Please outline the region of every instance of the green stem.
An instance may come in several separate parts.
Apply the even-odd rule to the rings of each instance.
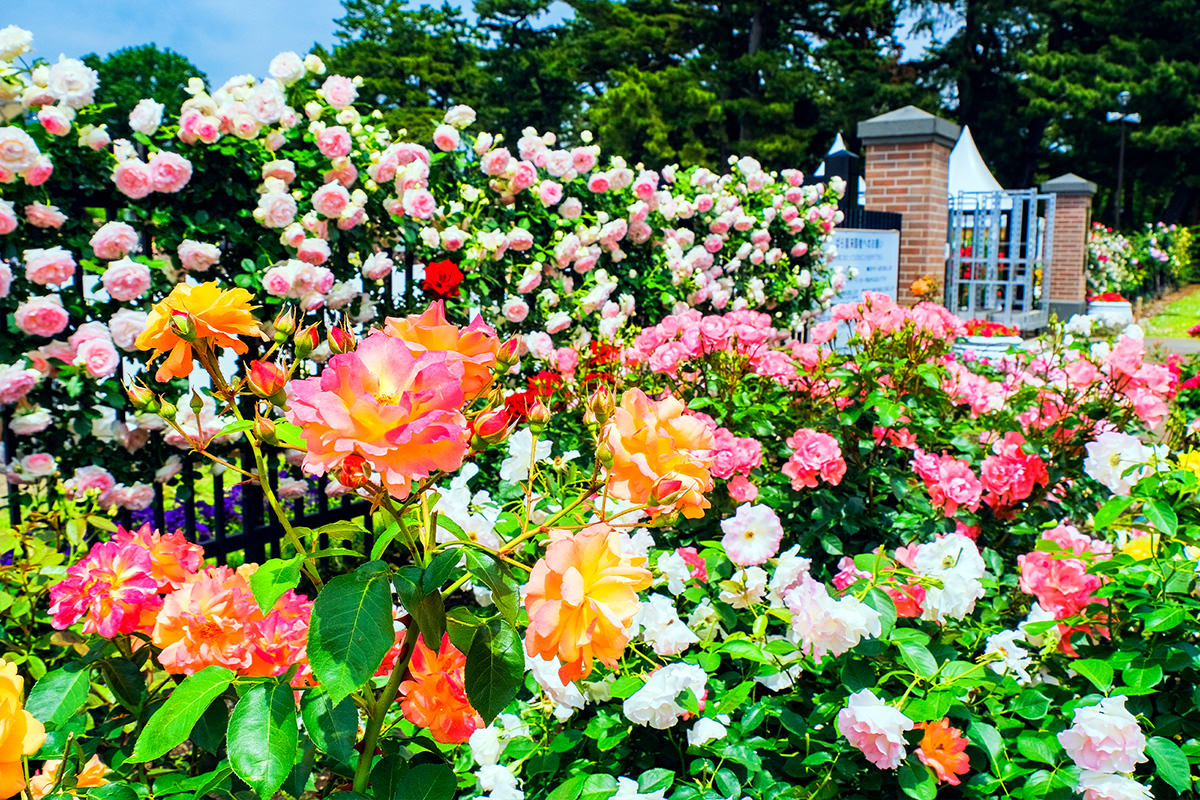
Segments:
[[[408,668],[414,646],[406,646],[403,654],[397,661],[367,720],[363,742],[363,748],[358,760],[353,781],[353,791],[361,795],[365,794],[377,743],[387,712],[395,701],[399,691],[399,687]],[[406,635],[406,639],[415,631],[411,630]]]

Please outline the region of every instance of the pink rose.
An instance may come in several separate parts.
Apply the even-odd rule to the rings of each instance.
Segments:
[[[34,166],[39,155],[39,150],[33,138],[20,128],[12,126],[0,126],[0,171],[6,172],[12,175],[20,174]]]
[[[15,321],[20,330],[29,335],[51,337],[66,329],[69,318],[61,299],[56,293],[45,297],[33,297],[20,304],[15,313]]]
[[[263,286],[265,291],[273,296],[280,297],[288,296],[291,291],[293,270],[286,264],[271,267],[263,275]]]
[[[420,219],[428,219],[433,216],[436,210],[436,201],[431,193],[424,189],[410,189],[405,191],[402,201],[404,210],[408,215]]]
[[[731,498],[738,503],[751,503],[758,498],[759,492],[756,486],[747,479],[745,475],[737,474],[728,482],[727,487]]]
[[[485,175],[496,176],[502,175],[507,171],[509,163],[512,159],[510,152],[505,148],[497,148],[484,154],[480,161],[480,168]]]
[[[517,165],[510,183],[511,188],[515,192],[523,190],[533,186],[537,179],[537,169],[533,164],[528,161],[519,161]]]
[[[813,488],[818,485],[817,477],[832,485],[838,485],[846,471],[846,464],[842,457],[840,446],[834,436],[805,428],[797,430],[786,442],[794,451],[788,462],[784,465],[782,472],[790,478],[793,489],[799,490],[805,487]]]
[[[574,372],[578,365],[579,357],[578,351],[571,347],[563,347],[557,349],[554,353],[553,357],[555,368],[561,373],[566,374],[570,374]]]
[[[297,250],[297,259],[313,265],[320,265],[326,262],[329,258],[331,254],[328,242],[324,239],[316,238],[306,238]]]
[[[75,273],[77,265],[71,254],[67,251],[60,247],[45,249],[35,249],[25,250],[23,255],[26,265],[25,275],[27,279],[40,285],[60,285],[69,281]]]
[[[45,106],[38,110],[37,117],[39,122],[49,134],[56,136],[63,136],[70,132],[71,126],[70,118],[59,108],[55,106]]]
[[[219,262],[220,256],[220,248],[216,245],[185,239],[181,243],[177,251],[177,255],[183,269],[198,272],[204,271]]]
[[[520,280],[517,286],[517,291],[522,294],[529,293],[538,287],[542,281],[542,274],[539,269],[534,268],[526,271]]]
[[[588,190],[594,193],[604,193],[610,189],[610,179],[604,172],[596,173],[590,176],[587,182]]]
[[[8,365],[0,364],[0,404],[14,403],[23,398],[37,383],[42,376],[38,370],[24,367],[19,364]]]
[[[53,172],[53,165],[47,156],[43,155],[39,155],[34,165],[21,173],[23,179],[27,185],[36,187],[41,185],[47,181]]]
[[[904,733],[913,728],[913,721],[897,709],[883,702],[869,689],[864,689],[851,695],[847,707],[840,711],[837,718],[837,728],[853,746],[861,751],[871,763],[882,769],[894,769],[902,763],[906,755]]]
[[[102,467],[96,466],[89,466],[76,469],[73,477],[63,483],[69,495],[77,497],[82,496],[92,491],[102,494],[113,488],[116,482],[112,475]]]
[[[120,259],[137,248],[139,241],[138,233],[129,224],[114,221],[106,223],[95,232],[89,242],[97,258],[109,261]]]
[[[346,207],[339,216],[337,222],[337,228],[344,231],[352,229],[362,223],[366,218],[365,210],[362,205],[352,204]]]
[[[13,279],[13,274],[7,263],[0,261],[0,298],[8,297]]]
[[[253,215],[265,226],[271,228],[285,228],[294,221],[297,211],[296,200],[287,192],[268,192],[260,196],[259,203]]]
[[[518,251],[523,251],[527,250],[533,246],[534,242],[532,234],[527,230],[523,228],[516,228],[509,232],[507,239],[508,247],[513,250]]]
[[[357,90],[351,78],[339,75],[331,75],[326,79],[321,88],[321,94],[329,105],[337,109],[345,108],[351,105],[357,96]]]
[[[67,219],[66,215],[61,212],[56,206],[48,206],[39,202],[36,202],[25,207],[25,215],[27,222],[36,227],[59,229]]]
[[[113,179],[119,191],[131,199],[140,199],[149,195],[154,189],[154,176],[149,165],[139,159],[133,158],[121,162],[114,171]]]
[[[337,218],[350,201],[350,193],[342,185],[335,183],[328,183],[315,191],[312,196],[312,203],[315,210],[324,216],[331,218]]]
[[[1058,734],[1058,739],[1067,753],[1079,768],[1103,772],[1133,772],[1138,763],[1146,761],[1145,750],[1147,741],[1135,718],[1125,707],[1127,697],[1115,695],[1104,699],[1095,705],[1075,708],[1072,726]]]
[[[122,302],[128,302],[141,296],[149,289],[151,282],[150,270],[146,265],[126,258],[111,262],[101,278],[104,287],[112,299]]]
[[[578,173],[583,174],[588,172],[596,166],[596,154],[591,148],[585,147],[578,147],[570,151],[572,162],[572,166]]]
[[[544,207],[549,207],[560,202],[562,198],[562,185],[556,182],[548,179],[541,182],[538,189],[539,198]]]
[[[0,199],[0,235],[8,234],[16,229],[18,220],[13,203]]]
[[[76,351],[75,365],[83,365],[90,375],[98,379],[105,379],[115,374],[120,361],[120,357],[112,342],[105,338],[96,337],[89,339],[81,344]]]
[[[382,251],[374,253],[364,261],[361,270],[364,276],[370,280],[381,280],[385,278],[391,273],[395,266],[394,262],[387,253]]]
[[[459,147],[461,140],[458,130],[452,126],[447,124],[441,124],[435,130],[433,136],[433,140],[438,149],[447,152],[453,151]]]
[[[50,453],[40,452],[28,455],[20,460],[21,470],[25,475],[37,478],[53,475],[58,469],[56,460]]]
[[[318,136],[316,142],[318,150],[325,156],[331,159],[349,155],[352,149],[352,140],[350,134],[344,126],[331,126],[322,131]]]
[[[153,187],[155,191],[166,193],[174,193],[180,191],[189,181],[192,175],[193,169],[190,161],[177,153],[165,151],[159,151],[152,156],[148,165],[151,175]]]
[[[136,349],[135,342],[136,338],[146,327],[148,316],[146,312],[123,308],[114,314],[108,323],[109,332],[114,343],[119,348],[128,352]]]
[[[547,318],[545,331],[550,334],[554,334],[562,331],[569,327],[572,321],[571,316],[565,312],[556,312]]]
[[[290,184],[296,177],[295,165],[291,160],[283,159],[279,159],[267,163],[263,165],[261,173],[263,179],[272,178],[276,178]]]
[[[559,213],[566,219],[576,219],[582,214],[582,202],[578,199],[573,197],[567,199],[562,202],[559,208]]]
[[[503,309],[504,316],[511,322],[518,323],[524,320],[527,316],[529,312],[529,306],[525,301],[519,298],[511,298],[505,302]]]

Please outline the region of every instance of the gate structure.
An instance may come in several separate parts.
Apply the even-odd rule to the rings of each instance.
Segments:
[[[981,318],[1027,331],[1048,325],[1049,307],[1047,295],[1055,196],[1029,189],[992,192],[961,192],[949,198],[948,253],[946,283],[946,305],[962,318]]]

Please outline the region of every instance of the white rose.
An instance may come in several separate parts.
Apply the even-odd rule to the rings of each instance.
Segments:
[[[271,60],[268,69],[270,76],[285,85],[290,85],[304,76],[306,71],[304,62],[298,54],[292,51],[286,51],[278,54]]]
[[[150,98],[141,99],[129,115],[129,124],[132,129],[148,136],[153,135],[157,130],[161,123],[164,109],[164,105]]]
[[[32,48],[33,36],[31,32],[14,25],[10,25],[0,30],[0,61],[12,61]]]
[[[47,76],[47,89],[60,102],[73,108],[79,108],[94,102],[94,93],[99,83],[98,74],[81,61],[60,56],[60,61],[50,67]]]
[[[0,168],[15,175],[23,172],[34,165],[40,152],[35,142],[25,131],[15,127],[0,127]]]

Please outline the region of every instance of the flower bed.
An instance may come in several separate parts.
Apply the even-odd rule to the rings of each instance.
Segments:
[[[610,331],[591,318],[576,320],[589,338],[524,327],[482,301],[490,272],[453,259],[424,273],[429,292],[476,298],[488,319],[435,299],[366,327],[277,312],[256,283],[183,281],[162,293],[133,341],[144,382],[129,385],[129,409],[196,454],[225,461],[211,441],[224,436],[248,458],[220,464],[227,480],[263,491],[285,540],[279,556],[257,564],[214,565],[177,532],[117,527],[103,500],[116,486],[96,469],[59,473],[42,457],[22,474],[31,513],[1,541],[17,569],[0,570],[0,608],[6,619],[0,686],[0,795],[186,798],[304,797],[555,800],[974,796],[1157,797],[1191,793],[1200,744],[1196,649],[1200,460],[1173,405],[1179,368],[1148,361],[1140,338],[1091,343],[1055,331],[1000,360],[960,359],[951,348],[969,327],[937,304],[901,307],[880,294],[833,308],[799,340],[787,314],[769,314],[731,289],[728,305],[672,306],[643,320],[631,312]],[[345,520],[314,528],[299,524],[283,490],[304,494],[306,486],[260,481],[279,455],[371,504],[370,528]],[[353,85],[335,80],[322,97],[339,104]],[[177,402],[184,378],[197,380],[193,399]],[[485,181],[500,196],[517,172]],[[278,59],[279,81],[304,61]]]

